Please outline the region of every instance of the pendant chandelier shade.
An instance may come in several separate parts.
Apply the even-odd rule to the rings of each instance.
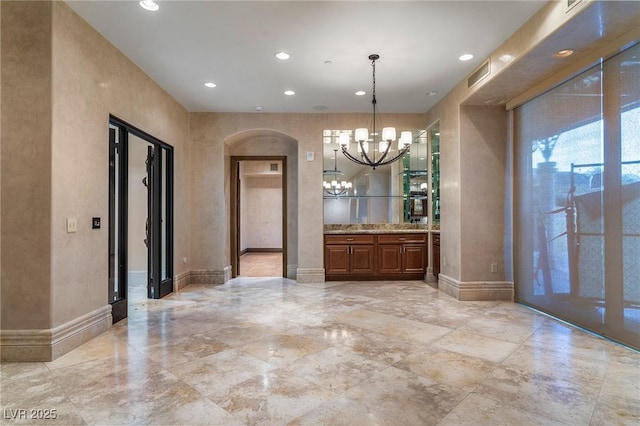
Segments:
[[[376,167],[389,164],[401,158],[410,148],[412,141],[412,135],[410,131],[402,131],[397,146],[398,151],[395,155],[390,153],[394,149],[392,145],[396,140],[396,129],[393,127],[386,127],[382,128],[381,137],[378,143],[377,149],[369,150],[369,142],[376,143],[375,138],[378,135],[377,126],[380,122],[376,96],[375,62],[379,59],[379,55],[373,54],[368,57],[372,62],[372,79],[373,83],[372,106],[372,133],[370,134],[368,128],[356,128],[354,134],[354,142],[357,143],[357,150],[358,154],[354,155],[349,152],[350,137],[350,133],[341,133],[339,136],[339,142],[342,152],[347,158],[355,163],[371,167],[375,170]],[[368,138],[371,134],[372,139]]]
[[[323,173],[325,175],[334,177],[330,181],[324,180],[323,185],[326,194],[336,197],[347,193],[353,186],[351,182],[345,181],[338,182],[338,176],[342,175],[342,173],[337,167],[337,149],[334,150],[334,170],[324,170]]]

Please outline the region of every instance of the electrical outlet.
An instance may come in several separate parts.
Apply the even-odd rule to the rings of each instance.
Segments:
[[[187,263],[187,259],[188,258],[184,257],[182,259],[183,264],[186,264]]]
[[[497,273],[498,269],[498,267],[497,263],[492,263],[491,266],[491,272],[493,273]]]

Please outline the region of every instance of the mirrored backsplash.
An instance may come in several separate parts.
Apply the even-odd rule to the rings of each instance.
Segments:
[[[437,139],[435,156],[439,156],[439,133],[437,124],[426,130],[412,130],[413,140],[409,151],[399,160],[390,164],[374,168],[353,163],[343,155],[337,138],[342,130],[327,130],[323,131],[324,159],[323,194],[324,198],[324,224],[414,224],[438,230],[439,214],[439,201],[436,209],[432,197],[440,192],[434,188],[432,181],[439,182],[439,170],[433,170],[434,154],[431,149],[434,139]]]

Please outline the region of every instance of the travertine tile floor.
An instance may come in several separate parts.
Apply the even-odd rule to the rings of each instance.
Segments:
[[[283,252],[248,252],[240,255],[240,276],[245,277],[283,277],[282,268],[283,270],[282,262]]]
[[[2,424],[70,424],[357,425],[595,425],[640,424],[640,354],[515,304],[498,302],[460,302],[421,282],[384,282],[328,283],[326,287],[300,284],[282,278],[239,278],[220,286],[192,285],[161,300],[144,300],[131,305],[130,317],[81,347],[50,363],[8,364],[1,365]],[[56,409],[56,420],[10,420],[15,409]]]

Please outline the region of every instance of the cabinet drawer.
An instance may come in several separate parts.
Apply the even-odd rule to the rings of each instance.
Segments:
[[[378,235],[378,244],[396,244],[419,243],[426,243],[426,234],[410,233],[404,234],[384,234]]]
[[[325,244],[347,244],[351,245],[356,244],[374,244],[374,235],[360,234],[337,234],[335,235],[325,235]]]

